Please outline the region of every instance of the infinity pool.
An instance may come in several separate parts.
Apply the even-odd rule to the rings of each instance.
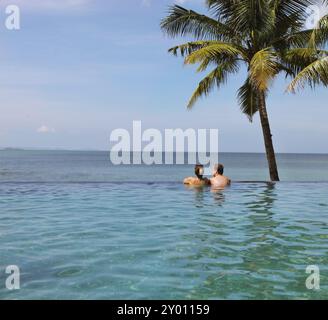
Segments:
[[[189,189],[178,183],[0,183],[0,299],[270,299],[328,299],[328,183],[235,183],[224,191],[214,191],[209,188],[199,189]],[[5,290],[6,265],[18,265],[21,272],[21,289],[16,291]],[[308,265],[317,265],[320,269],[320,291],[308,290],[304,284],[308,275],[305,271]]]

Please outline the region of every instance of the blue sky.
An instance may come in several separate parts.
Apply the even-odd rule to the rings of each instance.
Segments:
[[[186,110],[186,104],[202,75],[196,74],[195,68],[183,66],[183,59],[170,56],[167,52],[168,48],[186,40],[166,38],[159,27],[160,19],[166,15],[171,0],[30,0],[1,0],[0,5],[0,39],[1,43],[0,58],[0,147],[58,148],[71,149],[108,149],[110,133],[115,128],[132,129],[132,120],[141,120],[144,129],[151,128],[218,128],[220,132],[220,151],[260,152],[264,150],[262,134],[257,115],[252,125],[239,110],[236,98],[236,91],[246,77],[243,72],[230,79],[229,83],[218,92],[214,91],[208,99],[202,99],[191,112]],[[275,82],[268,100],[268,106],[276,151],[281,152],[328,152],[328,127],[326,122],[328,118],[328,89],[318,88],[315,92],[308,89],[295,95],[285,93],[287,82],[282,78]],[[5,5],[9,3],[19,4],[21,11],[21,31],[9,31],[4,26],[6,16]],[[204,12],[201,0],[185,0],[183,5]]]

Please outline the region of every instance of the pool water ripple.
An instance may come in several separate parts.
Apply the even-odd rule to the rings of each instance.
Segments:
[[[0,185],[0,272],[7,265],[19,265],[22,274],[20,290],[10,292],[0,285],[0,299],[57,299],[61,298],[72,299],[232,299],[328,299],[328,183],[294,183],[236,183],[224,191],[214,191],[209,188],[191,189],[179,184],[99,183],[23,183],[6,183]],[[321,291],[312,291],[305,288],[306,267],[313,264],[319,265],[321,273]],[[6,278],[2,273],[0,283]]]

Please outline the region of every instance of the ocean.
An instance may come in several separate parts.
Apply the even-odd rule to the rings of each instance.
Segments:
[[[109,152],[85,151],[32,151],[0,150],[0,299],[328,299],[328,155],[278,154],[278,162],[282,183],[269,183],[265,155],[253,154],[223,153],[220,158],[233,182],[231,186],[223,191],[216,191],[209,188],[188,188],[182,185],[183,177],[193,175],[193,165],[113,166],[109,160]],[[5,284],[7,275],[4,268],[9,265],[17,265],[21,273],[19,290],[7,290]],[[320,290],[311,290],[306,285],[307,267],[315,265],[320,269]]]
[[[180,183],[184,177],[193,175],[193,165],[125,165],[117,166],[111,165],[109,152],[103,151],[25,151],[5,150],[0,152],[0,182],[100,182],[173,182]],[[328,182],[328,154],[278,154],[277,158],[280,174],[282,181],[303,182]],[[246,153],[221,153],[218,160],[225,165],[225,174],[235,181],[269,181],[266,158],[264,154]]]

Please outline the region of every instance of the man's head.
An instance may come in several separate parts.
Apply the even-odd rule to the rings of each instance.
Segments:
[[[216,164],[214,167],[213,172],[213,176],[219,175],[223,175],[224,171],[224,166],[221,164]]]
[[[200,179],[202,179],[204,174],[204,166],[199,164],[198,163],[195,167],[195,175]]]

